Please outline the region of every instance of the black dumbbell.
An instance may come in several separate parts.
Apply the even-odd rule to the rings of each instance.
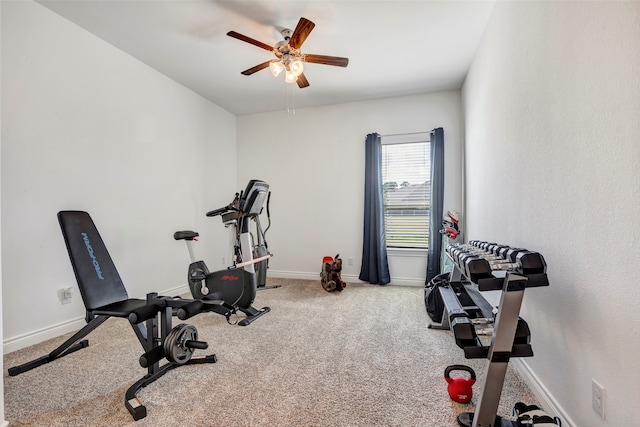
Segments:
[[[531,274],[537,274],[546,273],[546,263],[542,255],[536,252],[524,251],[517,254],[516,258],[516,262],[521,265],[521,272],[526,275]]]
[[[517,258],[517,255],[522,252],[528,252],[528,250],[523,248],[511,248],[507,251],[505,260],[506,259],[511,262],[516,262]]]
[[[463,271],[464,271],[467,278],[476,284],[480,279],[493,278],[491,266],[487,260],[479,257],[469,257],[465,262]]]

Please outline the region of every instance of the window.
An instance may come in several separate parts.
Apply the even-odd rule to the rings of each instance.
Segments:
[[[430,178],[430,150],[429,133],[420,133],[386,136],[382,136],[382,173],[385,229],[387,248],[412,248],[427,249],[429,241]]]

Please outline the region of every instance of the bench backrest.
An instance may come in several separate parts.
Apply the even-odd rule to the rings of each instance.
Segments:
[[[128,299],[128,294],[112,260],[98,231],[89,214],[83,211],[62,211],[58,213],[58,218],[71,262],[85,307],[89,311],[117,302]]]

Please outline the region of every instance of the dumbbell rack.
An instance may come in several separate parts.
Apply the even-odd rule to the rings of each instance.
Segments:
[[[454,266],[449,278],[449,287],[438,287],[445,307],[440,324],[432,323],[429,327],[435,329],[451,329],[457,345],[464,350],[465,358],[485,358],[489,361],[485,369],[484,383],[478,399],[475,413],[463,412],[456,418],[461,427],[515,427],[516,423],[496,415],[509,361],[512,357],[533,357],[528,326],[519,315],[525,289],[529,287],[548,286],[545,260],[539,253],[498,244],[474,240],[466,244],[450,245],[446,251]],[[480,293],[488,290],[501,290],[500,302],[496,312]],[[492,325],[490,344],[485,345],[480,337]],[[484,331],[477,330],[478,325],[484,327]]]

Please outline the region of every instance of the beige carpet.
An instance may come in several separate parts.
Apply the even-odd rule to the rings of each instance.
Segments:
[[[280,283],[282,288],[258,291],[255,307],[270,306],[272,311],[248,327],[230,326],[222,316],[209,313],[200,315],[186,321],[198,327],[199,338],[210,343],[209,351],[196,351],[196,355],[215,352],[218,363],[178,367],[144,389],[138,395],[149,411],[146,418],[135,423],[124,405],[124,394],[127,388],[147,372],[137,362],[143,350],[126,319],[111,319],[89,335],[90,347],[15,377],[8,377],[5,369],[49,353],[66,337],[61,337],[6,355],[4,361],[5,415],[11,426],[400,426],[455,426],[458,412],[473,411],[483,380],[485,360],[466,360],[448,331],[429,330],[422,288],[351,284],[341,293],[329,293],[323,290],[319,282],[270,278],[269,283]],[[445,367],[455,363],[470,365],[478,375],[472,403],[464,405],[450,401],[443,375]],[[499,415],[509,416],[516,401],[536,403],[535,398],[513,369],[509,368],[502,396]],[[182,322],[174,317],[174,326]]]

